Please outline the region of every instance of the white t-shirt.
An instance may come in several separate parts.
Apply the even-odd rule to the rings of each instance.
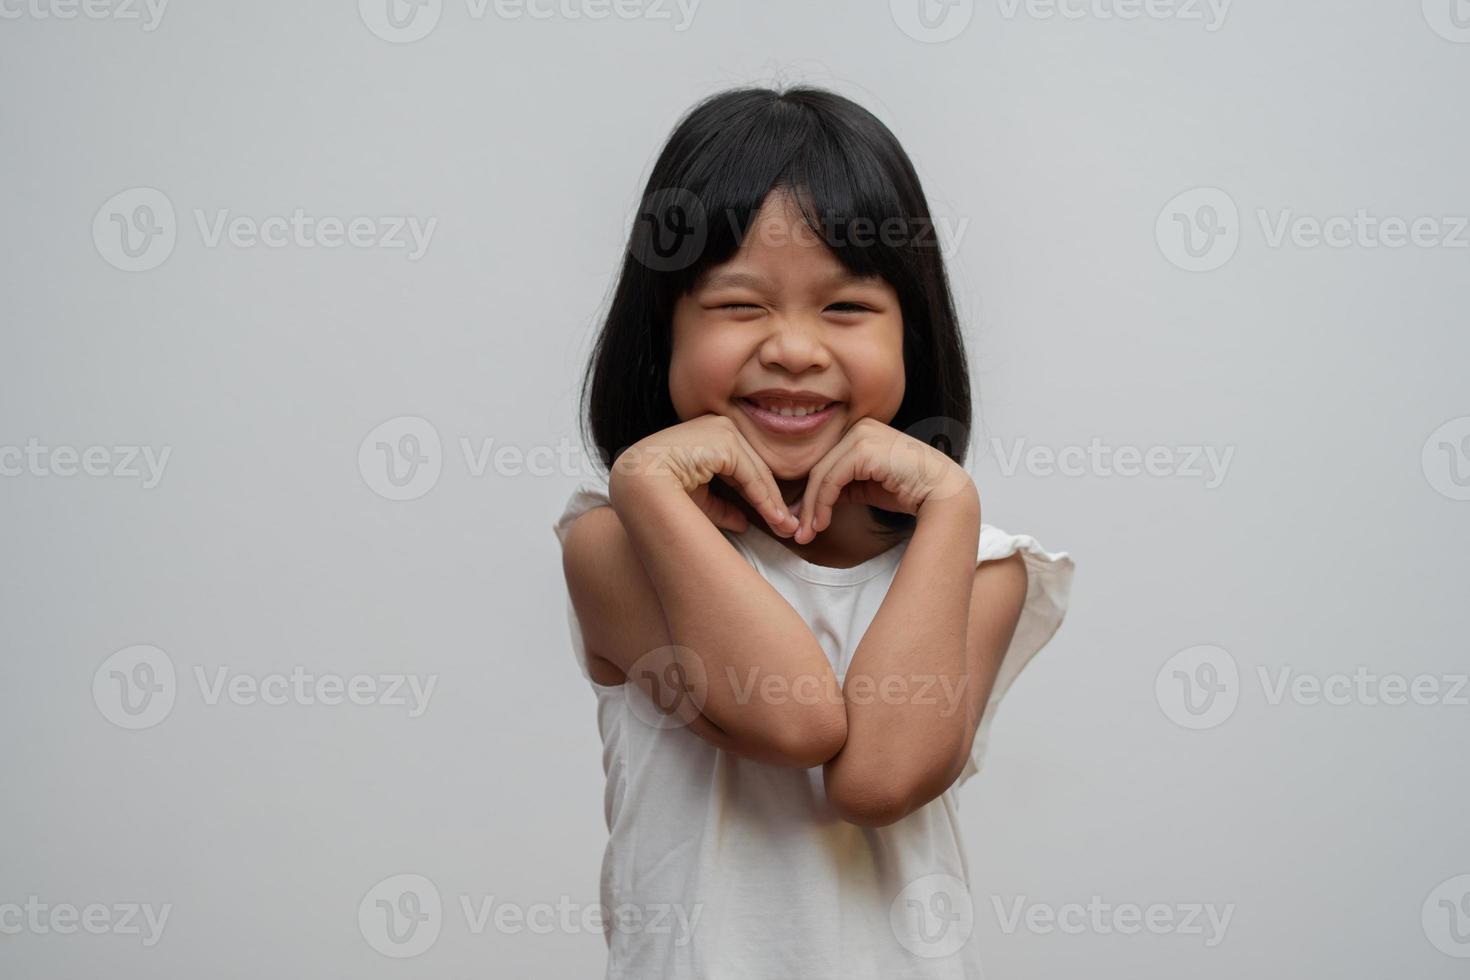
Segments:
[[[981,524],[978,562],[1022,553],[1029,576],[1025,605],[978,730],[970,760],[958,782],[937,799],[889,826],[866,829],[841,820],[826,801],[821,766],[804,770],[764,764],[715,748],[684,727],[657,724],[661,717],[640,687],[592,682],[574,606],[566,601],[573,649],[596,694],[606,782],[603,808],[610,835],[601,870],[600,895],[609,954],[605,980],[976,980],[982,976],[956,790],[982,763],[996,706],[1022,668],[1059,628],[1068,598],[1074,563],[1066,553],[1048,553],[1035,540]],[[744,533],[721,532],[808,624],[841,681],[896,572],[908,541],[852,568],[831,568],[804,561],[763,530],[752,527]],[[579,514],[608,502],[605,480],[582,482],[553,526],[560,541]]]

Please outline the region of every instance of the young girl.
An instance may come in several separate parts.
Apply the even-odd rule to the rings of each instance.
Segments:
[[[956,788],[979,769],[996,706],[1019,671],[1060,626],[1072,578],[1071,558],[982,523],[978,491],[963,467],[972,414],[964,348],[927,202],[910,161],[890,131],[864,108],[827,91],[732,90],[702,101],[681,120],[657,159],[583,390],[585,425],[610,476],[581,484],[554,527],[563,548],[572,644],[597,697],[610,836],[600,875],[609,978],[637,980],[832,980],[981,977]]]

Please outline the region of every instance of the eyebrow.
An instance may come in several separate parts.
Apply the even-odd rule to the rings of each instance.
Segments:
[[[768,288],[771,284],[766,278],[752,274],[732,271],[717,274],[710,277],[701,285],[701,289],[712,289],[726,287],[738,287],[742,286],[757,289]],[[867,284],[879,277],[873,276],[859,276],[843,268],[824,278],[821,285]]]

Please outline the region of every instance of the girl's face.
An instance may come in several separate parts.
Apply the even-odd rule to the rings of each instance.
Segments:
[[[678,300],[673,316],[669,395],[681,421],[712,413],[729,416],[778,480],[802,479],[856,421],[866,416],[888,424],[896,414],[905,393],[902,317],[896,292],[881,278],[855,279],[804,221],[790,194],[778,190],[768,196],[739,250],[728,262],[708,269],[692,290]]]

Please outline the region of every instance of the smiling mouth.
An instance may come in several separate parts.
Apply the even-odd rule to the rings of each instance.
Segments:
[[[751,398],[742,397],[735,399],[741,408],[764,430],[777,435],[804,435],[821,427],[836,414],[836,410],[843,403],[835,401],[822,402],[765,397]]]

